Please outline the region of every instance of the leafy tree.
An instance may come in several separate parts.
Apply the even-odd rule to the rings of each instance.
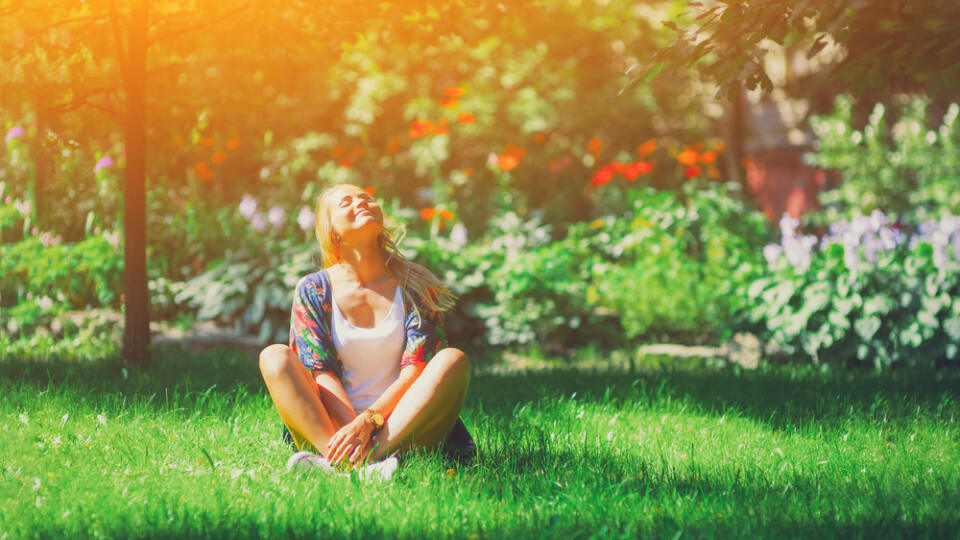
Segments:
[[[721,0],[716,2],[690,1],[688,10],[664,24],[676,32],[675,39],[667,46],[654,53],[647,64],[635,66],[630,84],[648,80],[664,69],[695,67],[720,86],[718,94],[735,95],[740,88],[772,90],[772,83],[762,62],[771,44],[806,43],[809,58],[816,56],[833,42],[842,50],[840,58],[830,66],[830,74],[844,81],[854,93],[860,94],[868,88],[899,91],[923,88],[932,91],[960,89],[960,46],[954,25],[960,14],[960,5],[955,0],[877,1],[843,0]]]

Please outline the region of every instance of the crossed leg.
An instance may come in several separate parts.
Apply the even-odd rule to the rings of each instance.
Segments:
[[[469,360],[463,352],[454,348],[447,348],[438,352],[428,363],[420,375],[403,395],[392,413],[374,439],[375,447],[370,459],[379,460],[396,451],[402,452],[415,447],[434,449],[440,445],[455,423],[463,403],[470,377]],[[303,448],[305,441],[325,455],[326,444],[340,427],[327,411],[321,398],[319,387],[312,379],[308,370],[287,345],[273,344],[262,350],[259,360],[260,369],[272,399],[283,421],[290,431],[298,448]]]

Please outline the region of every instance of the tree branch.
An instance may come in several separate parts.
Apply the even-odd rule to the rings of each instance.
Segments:
[[[267,3],[264,1],[254,1],[227,12],[216,18],[209,20],[204,23],[188,26],[156,37],[147,41],[148,47],[160,41],[172,38],[185,33],[204,28],[209,27],[243,11],[249,8]]]

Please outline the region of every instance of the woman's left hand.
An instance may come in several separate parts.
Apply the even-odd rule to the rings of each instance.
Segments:
[[[337,464],[347,457],[351,464],[361,460],[369,453],[371,434],[374,427],[372,422],[366,414],[361,414],[337,431],[331,438],[327,444],[328,454],[328,462]]]

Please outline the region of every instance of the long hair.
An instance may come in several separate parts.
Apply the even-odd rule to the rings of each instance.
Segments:
[[[383,212],[383,224],[377,238],[377,243],[388,268],[397,280],[407,304],[413,306],[418,319],[422,317],[418,305],[422,305],[432,311],[447,311],[454,305],[456,297],[433,273],[423,266],[406,259],[399,250],[398,245],[405,233],[404,227],[395,225]],[[329,200],[335,190],[352,184],[341,183],[326,188],[317,201],[315,233],[321,248],[323,268],[328,268],[341,261],[342,257],[337,244],[334,240],[329,208]],[[397,236],[396,229],[400,229],[401,235]]]

